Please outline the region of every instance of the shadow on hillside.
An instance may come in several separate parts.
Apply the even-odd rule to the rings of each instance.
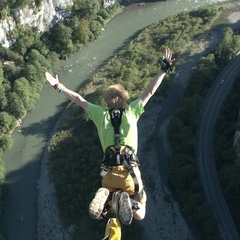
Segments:
[[[36,122],[31,124],[27,127],[22,127],[18,130],[21,134],[25,136],[34,135],[39,136],[48,137],[55,125],[55,124],[59,119],[60,118],[63,111],[66,107],[69,102],[70,101],[65,101],[57,106],[58,111],[57,111],[58,113],[52,116],[42,120],[40,122]]]
[[[38,193],[37,186],[37,182],[39,175],[40,161],[42,153],[40,153],[29,163],[18,169],[12,171],[6,175],[8,186],[7,192],[4,198],[4,210],[3,215],[1,218],[1,222],[3,226],[4,231],[6,235],[6,239],[19,239],[32,240],[36,238],[37,230],[37,221],[38,217],[37,206],[37,197]]]

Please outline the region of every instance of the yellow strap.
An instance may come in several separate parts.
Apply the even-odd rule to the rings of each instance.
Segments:
[[[115,218],[110,218],[112,219],[109,219],[106,225],[105,234],[105,235],[104,239],[101,240],[121,240],[121,224],[119,219]]]
[[[124,151],[124,153],[131,151],[132,154],[132,152],[129,147],[128,147],[124,145],[122,145],[120,149],[120,153],[121,155]],[[115,153],[116,153],[115,147],[113,146],[108,147]],[[126,149],[129,149],[127,152]]]

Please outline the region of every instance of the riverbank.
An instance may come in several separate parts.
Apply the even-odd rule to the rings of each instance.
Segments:
[[[157,170],[158,162],[158,157],[153,146],[147,150],[143,148],[150,135],[145,129],[154,129],[157,120],[158,114],[161,110],[161,104],[158,104],[159,100],[154,97],[149,104],[147,111],[139,122],[139,132],[141,136],[139,144],[139,149],[144,149],[139,151],[139,157],[142,159],[141,166],[143,178],[146,185],[146,190],[148,195],[147,212],[146,218],[140,222],[144,230],[144,234],[143,239],[153,240],[157,236],[161,236],[162,239],[194,239],[182,215],[178,205],[171,196],[171,194],[161,183],[161,178]],[[47,167],[48,159],[48,153],[46,148],[41,161],[41,169],[38,187],[39,194],[38,199],[38,240],[71,240],[71,233],[75,227],[64,229],[59,218],[53,181]],[[180,60],[182,64],[173,81],[179,81],[178,75],[181,75],[180,85],[186,87],[190,71],[182,71],[185,69],[190,69],[198,62],[193,56],[196,51],[203,55],[213,47],[221,40],[221,28],[219,32],[215,31],[211,31],[211,33],[206,41],[199,43],[192,43],[200,47],[197,49],[192,49],[190,45],[185,51]],[[167,140],[166,131],[170,117],[155,131],[162,137],[166,155],[171,155],[170,146]],[[228,17],[229,24],[239,21],[240,11],[232,12]],[[52,133],[59,127],[57,123]],[[147,155],[147,161],[143,160]],[[189,61],[191,58],[191,64]]]

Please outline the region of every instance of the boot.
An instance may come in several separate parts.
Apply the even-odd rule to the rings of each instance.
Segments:
[[[89,206],[89,214],[91,218],[95,219],[99,218],[103,211],[105,206],[105,204],[108,199],[109,194],[109,190],[105,188],[99,188],[95,195],[94,199],[91,202]]]

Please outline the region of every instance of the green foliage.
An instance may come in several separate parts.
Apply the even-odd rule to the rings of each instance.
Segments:
[[[43,33],[38,32],[38,29],[20,25],[17,18],[16,28],[13,33],[16,41],[10,48],[5,48],[0,45],[0,130],[0,156],[6,149],[11,147],[13,140],[10,134],[15,127],[17,119],[21,119],[33,108],[38,97],[45,82],[44,74],[45,70],[54,71],[59,67],[60,59],[68,57],[72,53],[79,49],[82,45],[91,41],[99,36],[106,21],[113,15],[108,14],[109,18],[104,18],[98,14],[101,9],[99,0],[81,0],[76,2],[73,11],[69,10],[73,13],[71,17],[57,24],[51,29]],[[73,181],[67,184],[58,192],[66,194],[65,198],[58,202],[62,206],[68,205],[70,208],[65,210],[65,215],[70,223],[73,218],[76,223],[83,212],[90,223],[87,213],[83,209],[87,209],[86,202],[90,201],[90,196],[85,193],[97,188],[96,183],[91,182],[89,187],[86,182],[89,176],[97,179],[97,174],[91,171],[91,163],[89,165],[89,171],[93,174],[87,174],[75,161],[70,165],[76,169],[80,168],[81,175],[74,173],[69,181]],[[6,0],[0,0],[0,20],[10,15],[13,8],[17,7],[21,8],[30,4],[38,8],[44,0]],[[80,156],[80,163],[88,166],[84,153],[86,149],[75,151],[75,156],[74,160]],[[1,181],[2,167],[0,161],[0,209],[2,210],[3,185]],[[90,150],[87,148],[87,151],[92,151],[94,155],[88,156],[91,160],[100,156],[99,149],[93,146]],[[111,9],[112,14],[117,12],[121,5],[117,4]],[[69,175],[63,174],[62,182],[67,181]],[[94,229],[95,221],[92,221],[92,229]],[[62,163],[61,163],[62,167],[70,169]],[[4,239],[2,235],[0,233],[0,239]],[[67,158],[72,159],[69,153]],[[79,175],[84,177],[79,180]],[[76,145],[81,144],[77,140]],[[76,205],[82,201],[82,205]],[[80,215],[74,215],[75,211]],[[81,222],[85,227],[85,221]],[[74,194],[79,191],[76,197]],[[103,235],[99,233],[99,238]],[[89,141],[92,145],[90,137]],[[96,164],[94,160],[92,164]],[[69,213],[73,213],[72,217]],[[0,232],[2,232],[1,225]]]
[[[99,36],[106,21],[112,17],[122,7],[117,3],[106,9],[101,8],[100,1],[94,0],[75,0],[72,10],[73,17],[60,22],[50,30],[42,34],[38,33],[36,29],[27,28],[19,25],[15,32],[16,43],[9,49],[0,46],[0,59],[7,64],[0,65],[0,126],[0,153],[12,145],[12,139],[7,132],[13,129],[16,119],[23,117],[33,106],[44,83],[43,72],[47,69],[56,70],[60,58],[65,58],[85,44]],[[53,174],[61,214],[67,224],[77,224],[76,238],[89,235],[93,230],[97,238],[101,238],[104,223],[89,219],[87,209],[90,201],[99,185],[98,176],[101,151],[96,131],[93,125],[84,113],[77,111],[62,124],[61,130],[54,135],[50,147],[51,162],[49,166]],[[219,68],[225,65],[240,48],[239,36],[229,29],[225,29],[224,34],[224,40],[218,47],[215,52],[201,59],[198,67],[195,71],[184,100],[182,102],[182,107],[176,115],[169,130],[169,136],[174,147],[174,154],[171,164],[171,182],[176,185],[176,190],[188,213],[194,215],[194,221],[201,222],[200,226],[211,239],[216,239],[216,224],[209,208],[205,205],[196,173],[193,148],[197,123],[198,110],[204,96],[214,80]],[[138,96],[159,70],[157,63],[160,56],[166,47],[171,47],[176,58],[185,46],[192,39],[205,31],[221,12],[218,8],[206,8],[192,13],[185,12],[154,24],[143,31],[125,48],[121,51],[96,75],[91,79],[91,83],[85,87],[94,87],[98,90],[87,96],[88,100],[103,105],[102,96],[107,86],[117,82],[123,84],[129,91],[133,99]],[[13,0],[9,1],[1,0],[0,5],[0,18],[9,14],[9,10],[14,6],[22,6],[29,4],[29,0]],[[236,179],[236,171],[230,176],[231,165],[223,169],[223,178],[227,183],[225,187],[226,193],[233,189],[233,183]],[[141,239],[136,233],[140,233],[139,229],[134,231],[139,226],[134,224],[124,229],[124,234],[132,239]],[[225,163],[230,161],[233,155],[232,149],[225,149],[225,152],[221,152]],[[166,91],[168,81],[164,81],[162,88],[156,94],[163,98]],[[230,193],[230,200],[236,209],[236,203]],[[1,180],[1,163],[0,166],[0,192],[2,195]],[[37,7],[41,4],[42,0],[35,0]],[[227,139],[220,138],[223,144]],[[204,216],[200,213],[210,211]],[[174,182],[174,177],[180,181]]]
[[[100,239],[104,232],[106,221],[97,221],[89,218],[88,209],[88,205],[94,196],[95,192],[101,185],[101,180],[99,175],[102,152],[99,141],[97,131],[92,121],[86,121],[84,110],[72,107],[65,111],[69,111],[72,112],[71,116],[63,121],[59,132],[56,132],[52,139],[49,147],[50,155],[50,159],[49,167],[52,172],[57,193],[58,204],[61,210],[61,214],[66,224],[74,224],[77,226],[74,240],[75,238],[79,240],[79,236]],[[139,226],[135,223],[130,227],[126,227],[122,228],[125,239],[140,239],[141,230]]]
[[[95,39],[101,35],[102,33],[103,25],[98,21],[94,20],[90,22],[90,29]]]
[[[1,113],[0,111],[0,124],[1,132],[5,134],[7,134],[14,128],[16,124],[15,122],[15,118],[12,117],[14,116],[10,116],[7,112],[2,111]]]
[[[81,20],[78,24],[78,25],[75,30],[74,33],[74,38],[75,42],[85,44],[89,42],[93,39],[93,36],[89,26],[89,24],[87,20]]]
[[[8,103],[8,100],[6,96],[4,86],[2,85],[0,85],[0,111],[6,110],[5,109]]]
[[[34,3],[36,4],[36,7],[38,7],[42,4],[43,0],[1,0],[0,3],[0,19],[4,19],[6,17],[11,13],[11,9],[18,8],[22,8],[26,6],[30,5]]]
[[[240,222],[240,209],[238,201],[240,197],[240,187],[239,174],[240,170],[239,161],[236,155],[236,150],[238,153],[239,149],[234,149],[231,139],[235,136],[236,131],[238,131],[237,126],[237,122],[239,122],[239,104],[240,98],[238,90],[240,86],[239,82],[240,78],[238,77],[236,82],[226,100],[224,104],[216,125],[216,133],[214,138],[215,146],[215,157],[221,185],[225,198],[235,223]],[[236,227],[239,231],[240,227],[239,224],[236,224]]]
[[[24,108],[27,111],[33,108],[35,104],[36,97],[34,96],[34,92],[33,92],[31,87],[27,79],[22,77],[22,78],[17,79],[14,83],[13,88],[14,93],[16,93],[21,100],[23,104]]]
[[[9,97],[8,112],[12,115],[17,119],[21,118],[22,117],[26,114],[26,110],[24,106],[24,104],[20,96],[16,95],[18,94],[14,92],[13,93],[9,93]]]
[[[211,86],[221,70],[235,55],[239,51],[240,47],[238,40],[240,36],[227,27],[224,31],[224,37],[222,42],[215,48],[213,52],[201,58],[196,69],[192,72],[191,80],[185,93],[185,97],[182,101],[172,120],[168,130],[168,136],[172,146],[174,154],[171,160],[171,182],[179,196],[184,206],[185,212],[193,217],[205,233],[207,239],[218,239],[217,232],[217,223],[213,216],[209,207],[204,204],[203,196],[198,177],[196,173],[197,167],[194,159],[195,157],[194,147],[195,143],[195,134],[197,130],[198,114],[203,100]],[[236,223],[239,221],[239,206],[235,200],[240,192],[235,190],[239,187],[239,181],[237,181],[236,172],[226,170],[233,168],[237,171],[239,170],[235,163],[236,154],[232,146],[232,141],[229,141],[234,135],[237,125],[235,119],[237,119],[239,108],[239,100],[238,87],[233,87],[233,95],[231,92],[231,101],[224,109],[225,112],[221,114],[217,129],[215,153],[215,158],[220,170],[219,171],[220,178],[225,190],[224,195],[228,200],[228,204],[234,217]],[[195,16],[200,13],[204,14],[204,23],[209,22],[206,18],[212,14],[212,10],[208,10],[204,9],[198,13],[194,12],[190,15]],[[237,191],[237,196],[233,197],[232,191]],[[189,178],[192,186],[187,185]],[[232,185],[234,181],[236,185]],[[228,167],[223,167],[227,164]],[[228,186],[226,183],[230,183]]]
[[[59,131],[54,135],[49,149],[51,157],[50,168],[53,174],[56,186],[61,213],[67,224],[77,224],[76,239],[80,236],[89,237],[89,233],[94,229],[95,236],[100,238],[102,234],[103,224],[88,219],[87,212],[87,207],[97,188],[98,184],[97,178],[99,169],[101,151],[96,130],[85,114],[75,110],[69,119],[63,122]],[[92,92],[86,96],[87,100],[104,106],[103,95],[107,86],[114,83],[120,83],[127,88],[131,96],[131,100],[138,96],[159,70],[157,63],[160,56],[166,47],[171,47],[176,58],[189,41],[205,31],[221,12],[215,9],[181,14],[169,18],[152,25],[144,30],[123,49],[116,54],[97,74],[92,77],[82,92]],[[194,73],[185,98],[181,102],[181,106],[172,121],[169,131],[169,138],[174,150],[173,158],[171,160],[171,181],[186,211],[199,226],[205,234],[213,239],[217,239],[217,225],[211,210],[204,200],[196,168],[194,148],[198,114],[204,96],[214,80],[217,73],[217,64],[221,56],[215,57],[214,53],[201,59],[198,67]],[[162,99],[166,91],[168,80],[157,93]],[[79,27],[77,18],[68,22],[68,26],[74,23],[75,30]],[[138,239],[141,237],[127,232],[128,239]],[[101,10],[100,13],[103,20],[110,12]],[[90,31],[94,31],[90,23]],[[72,105],[68,109],[74,109]],[[83,191],[89,194],[83,195]],[[89,90],[97,89],[93,92]],[[129,229],[133,228],[132,224]]]
[[[14,121],[20,118],[24,117],[29,110],[34,107],[37,98],[38,98],[45,81],[44,74],[46,70],[51,70],[55,71],[59,66],[60,58],[65,58],[78,49],[84,44],[98,37],[101,33],[102,27],[107,19],[104,20],[99,13],[101,9],[99,1],[80,0],[76,2],[75,8],[77,8],[75,13],[79,12],[75,17],[69,18],[59,23],[49,30],[43,33],[38,32],[38,28],[33,28],[29,26],[23,26],[17,23],[14,35],[15,43],[9,48],[5,48],[0,45],[0,57],[1,61],[0,68],[0,109],[3,114],[2,124],[6,122],[6,125],[0,129],[0,134],[5,134],[6,130],[11,131],[14,125],[4,120],[8,116],[14,117]],[[1,0],[0,5],[0,16],[9,15],[9,10],[17,6],[21,8],[33,1],[25,0]],[[0,153],[10,144],[5,144],[6,140],[0,142]],[[37,7],[41,5],[42,0],[34,0]],[[120,8],[118,3],[114,7],[115,11]],[[82,13],[86,19],[80,18]]]
[[[234,34],[233,30],[230,28],[225,28],[224,31],[224,36],[223,40],[218,46],[216,49],[216,50],[215,54],[218,59],[218,65],[220,65],[222,67],[226,65],[240,49],[240,35],[236,34]]]
[[[0,64],[0,83],[1,85],[4,79],[2,66]]]
[[[99,164],[101,160],[98,156],[101,156],[101,149],[99,145],[96,129],[93,127],[93,123],[90,121],[86,122],[82,120],[84,113],[78,111],[73,115],[82,123],[77,125],[73,125],[73,116],[62,125],[63,130],[60,132],[55,134],[52,140],[50,147],[51,157],[50,168],[54,175],[54,180],[57,191],[59,206],[61,207],[64,218],[69,223],[73,223],[78,224],[86,218],[88,214],[87,209],[87,203],[89,203],[100,183],[100,179],[98,178],[99,172]],[[90,133],[86,129],[91,129],[95,130]],[[79,216],[84,216],[80,220]]]
[[[0,155],[2,155],[2,154],[6,149],[11,148],[11,147],[13,143],[13,141],[10,135],[9,134],[5,134],[1,133],[0,136],[0,147],[1,145],[0,151]]]
[[[74,0],[74,4],[73,9],[76,15],[77,14],[80,18],[85,19],[92,19],[96,17],[100,9],[100,4],[98,0]]]
[[[62,23],[58,25],[57,25],[54,27],[53,28],[50,35],[50,40],[54,43],[53,46],[54,51],[60,55],[61,56],[69,55],[70,54],[74,52],[74,49],[71,38],[72,36],[72,32],[73,32],[71,28],[66,26]]]

